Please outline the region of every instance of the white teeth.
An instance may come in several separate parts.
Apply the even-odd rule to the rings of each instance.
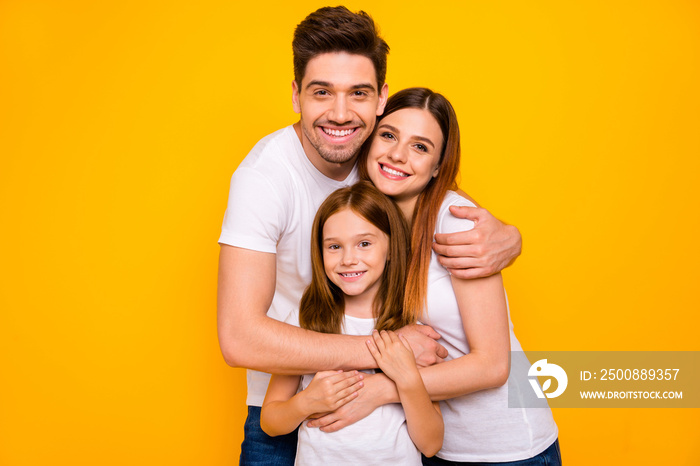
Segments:
[[[384,165],[381,165],[381,169],[386,172],[393,175],[398,176],[404,177],[408,177],[409,175],[405,173],[395,170],[391,169]]]
[[[355,272],[353,273],[340,273],[341,276],[348,278],[359,276],[363,274],[365,272]]]
[[[346,136],[350,134],[354,131],[354,129],[340,130],[335,130],[329,129],[324,127],[323,130],[326,134],[331,135],[337,137],[342,137]]]

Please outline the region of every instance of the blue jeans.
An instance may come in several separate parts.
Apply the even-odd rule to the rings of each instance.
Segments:
[[[558,438],[553,444],[540,454],[528,459],[509,462],[500,462],[494,463],[488,462],[454,462],[442,459],[437,457],[427,458],[424,455],[422,459],[424,466],[493,466],[497,465],[504,466],[561,466],[561,457]]]
[[[245,466],[277,466],[294,465],[296,453],[298,429],[289,434],[275,437],[271,437],[262,431],[260,424],[260,419],[261,407],[248,406],[248,416],[245,422],[244,429],[244,439],[241,446],[240,465]]]

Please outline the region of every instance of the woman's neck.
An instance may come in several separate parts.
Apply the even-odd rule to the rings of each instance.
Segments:
[[[398,206],[409,226],[411,229],[412,225],[413,216],[417,202],[418,196],[407,199],[401,200],[395,200],[396,205]]]

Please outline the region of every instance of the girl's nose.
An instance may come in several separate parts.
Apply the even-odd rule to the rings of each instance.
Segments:
[[[358,261],[356,253],[354,249],[355,248],[346,248],[343,253],[342,261],[342,265],[353,265],[358,263]]]

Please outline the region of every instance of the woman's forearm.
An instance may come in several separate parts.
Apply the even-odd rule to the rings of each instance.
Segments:
[[[470,353],[465,356],[421,369],[420,373],[426,388],[432,400],[437,401],[465,395],[481,390],[499,387],[506,383],[508,379],[510,368],[509,354],[504,357],[493,358],[477,353]]]

